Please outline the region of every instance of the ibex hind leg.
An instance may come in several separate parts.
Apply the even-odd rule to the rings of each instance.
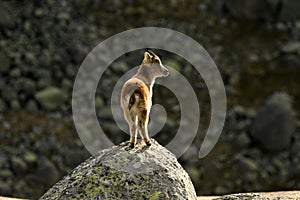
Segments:
[[[134,122],[131,120],[132,121],[130,126],[129,124],[130,130],[130,147],[134,147],[136,143],[138,131],[137,126],[137,116],[134,118],[136,118]]]
[[[130,135],[130,147],[132,147],[133,148],[136,142],[137,134],[137,127],[135,121],[134,122],[131,116],[130,117],[130,112],[126,109],[123,108],[126,106],[122,105],[124,113],[124,117],[129,127]]]

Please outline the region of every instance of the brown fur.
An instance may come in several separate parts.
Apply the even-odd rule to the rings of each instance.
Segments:
[[[154,82],[157,77],[163,77],[168,76],[168,72],[167,68],[162,65],[160,60],[158,56],[151,52],[152,53],[145,52],[143,61],[137,73],[130,79],[124,84],[121,93],[121,104],[124,114],[125,119],[129,126],[131,138],[130,136],[130,140],[132,146],[136,143],[137,132],[139,132],[146,144],[150,146],[150,140],[148,134],[148,123],[149,115],[152,104],[152,89]]]

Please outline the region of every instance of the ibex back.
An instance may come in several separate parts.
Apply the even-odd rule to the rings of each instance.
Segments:
[[[136,142],[137,135],[138,131],[145,143],[149,146],[151,145],[150,140],[148,134],[148,125],[149,115],[152,104],[152,88],[156,78],[159,77],[165,77],[169,75],[169,71],[166,67],[162,65],[160,58],[151,51],[144,52],[144,58],[138,70],[138,72],[123,85],[121,93],[121,104],[124,114],[125,119],[129,125],[130,135],[130,144],[133,148]]]

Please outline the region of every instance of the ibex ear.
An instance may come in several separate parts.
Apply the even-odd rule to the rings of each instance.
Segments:
[[[144,59],[148,60],[151,59],[152,56],[147,52],[145,52],[144,55]]]

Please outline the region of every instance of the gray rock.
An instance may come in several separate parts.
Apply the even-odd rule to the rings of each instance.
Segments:
[[[292,107],[291,97],[285,93],[275,93],[268,99],[266,103],[258,112],[253,122],[251,130],[251,134],[254,140],[259,143],[262,148],[268,151],[280,151],[285,149],[289,147],[294,132],[296,127],[296,121]]]
[[[5,169],[6,170],[1,170],[0,172],[0,176],[1,180],[7,180],[12,178],[13,177],[13,173],[9,170]]]
[[[3,100],[0,99],[0,113],[5,111],[6,110],[6,106]]]
[[[253,19],[263,19],[271,17],[272,13],[272,7],[268,1],[266,0],[247,0],[243,1],[237,0],[226,0],[225,3],[226,7],[233,16],[238,18]]]
[[[62,88],[63,86],[64,90],[68,91],[72,89],[73,85],[73,82],[67,79],[63,79],[62,84]]]
[[[38,78],[39,79],[37,84],[39,88],[43,88],[48,86],[50,84],[51,80],[51,72],[50,70],[40,69],[38,70],[37,70],[35,74]]]
[[[67,65],[66,68],[66,73],[69,77],[74,78],[76,75],[78,69],[76,68],[72,65]]]
[[[55,144],[54,145],[52,139],[49,140],[49,138],[44,137],[42,138],[35,143],[34,146],[35,151],[37,154],[41,154],[46,156],[50,156],[51,154],[51,150],[54,148]]]
[[[104,106],[104,102],[103,98],[99,97],[101,96],[96,96],[95,99],[95,106],[96,110],[98,110],[100,109]]]
[[[241,147],[247,147],[250,143],[250,139],[247,134],[247,133],[243,131],[244,132],[239,133],[235,138],[236,144]]]
[[[36,57],[34,53],[32,52],[26,52],[25,55],[25,59],[30,63],[35,63],[36,61]]]
[[[30,151],[26,151],[23,155],[23,159],[27,164],[32,166],[33,165],[37,162],[37,157],[35,153],[34,155],[34,153]]]
[[[26,164],[20,157],[16,156],[12,156],[11,159],[12,170],[16,173],[22,173],[26,171],[27,170],[27,166]]]
[[[18,100],[12,100],[10,103],[10,107],[15,110],[19,109],[20,108],[20,104]]]
[[[207,3],[207,5],[209,9],[214,11],[218,13],[219,14],[223,14],[222,11],[223,13],[224,5],[224,0],[209,0]]]
[[[13,100],[17,99],[17,94],[14,88],[7,84],[5,85],[3,85],[1,89],[2,91],[1,95],[2,95],[3,100],[5,100],[9,102]]]
[[[11,60],[10,59],[4,52],[0,52],[0,73],[7,72],[8,72],[11,64]]]
[[[34,176],[36,178],[34,178],[37,184],[40,184],[49,186],[54,184],[59,178],[59,173],[56,167],[49,159],[43,157],[39,159],[37,165],[38,165]]]
[[[7,181],[4,181],[0,180],[0,194],[3,195],[8,195],[12,194],[12,182],[11,180]]]
[[[1,3],[0,8],[0,27],[3,28],[13,28],[15,25],[16,19],[14,19],[14,17],[8,8],[4,6],[4,3]]]
[[[248,158],[242,157],[241,158],[239,161],[239,169],[242,171],[257,171],[259,168],[258,163],[257,165],[256,161],[253,160]]]
[[[218,186],[214,189],[214,193],[219,194],[226,194],[228,192],[228,188],[227,190],[226,187],[220,185]]]
[[[115,72],[124,72],[128,71],[129,68],[127,64],[125,63],[127,62],[123,62],[119,61],[115,63],[114,62],[111,66],[111,69]]]
[[[48,110],[52,110],[56,108],[58,106],[62,104],[67,100],[68,96],[67,94],[60,89],[55,87],[49,87],[45,89],[36,93],[35,96],[35,97],[37,100],[43,107],[44,108]]]
[[[300,7],[300,1],[298,0],[285,0],[283,2],[279,18],[282,20],[286,21],[293,20],[293,21],[295,20],[300,19],[300,11],[299,13]]]
[[[10,130],[11,128],[11,124],[9,122],[5,121],[2,123],[3,128],[6,130]]]
[[[181,71],[182,66],[179,65],[181,64],[177,61],[173,59],[172,60],[168,60],[164,63],[165,65],[170,67],[178,71]]]
[[[17,78],[21,76],[21,70],[18,68],[16,68],[10,71],[10,76],[13,78]]]
[[[38,112],[38,107],[35,101],[33,100],[29,100],[27,104],[26,105],[26,110],[32,113]]]
[[[104,119],[111,119],[112,115],[112,112],[110,107],[103,107],[98,111],[97,115],[98,113],[98,116]]]
[[[92,157],[87,160],[74,169],[70,174],[60,181],[44,194],[40,199],[131,199],[196,199],[196,194],[191,181],[188,175],[177,161],[175,156],[163,147],[159,145],[156,141],[152,140],[152,144],[149,148],[141,141],[131,150],[126,142],[114,147],[100,151],[96,157]]]
[[[20,78],[16,80],[16,87],[17,91],[20,91],[21,90],[28,95],[29,95],[33,94],[36,89],[36,87],[34,86],[36,86],[34,81],[28,78]]]
[[[286,55],[285,55],[281,57],[281,61],[282,65],[286,68],[287,67],[296,68],[298,67],[299,69],[300,65],[300,56],[295,54],[288,54]]]
[[[289,42],[285,44],[281,47],[282,52],[287,53],[298,53],[296,52],[300,51],[300,42],[296,41],[292,41],[294,42]]]
[[[14,182],[14,195],[19,196],[17,197],[21,197],[24,196],[24,192],[29,189],[28,185],[27,184],[24,180],[20,179],[22,180],[16,180],[18,181]]]

